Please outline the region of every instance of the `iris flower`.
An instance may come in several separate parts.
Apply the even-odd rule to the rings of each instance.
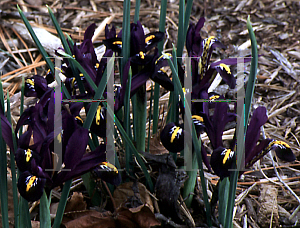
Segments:
[[[219,73],[223,80],[228,84],[231,89],[235,88],[236,81],[228,65],[237,65],[237,58],[224,59],[213,63],[210,63],[211,56],[213,51],[217,48],[226,48],[216,37],[211,36],[205,39],[202,39],[200,32],[204,24],[205,20],[203,17],[201,17],[195,27],[192,23],[188,29],[186,39],[186,47],[189,57],[192,57],[191,61],[192,67],[192,78],[193,88],[192,99],[199,99],[199,93],[203,88],[208,89],[211,82],[211,80],[215,73]],[[249,62],[252,58],[245,58],[244,61]]]
[[[183,128],[183,124],[180,124],[172,122],[166,125],[161,132],[160,137],[161,141],[163,145],[169,152],[176,153],[182,151],[184,148],[184,137],[187,133]],[[192,117],[193,125],[194,123],[196,131],[198,138],[200,134],[205,128],[202,116],[194,115]],[[211,170],[207,157],[207,154],[205,149],[203,145],[203,143],[201,143],[201,152],[203,160],[203,161],[208,169]]]
[[[246,132],[245,141],[245,168],[251,167],[254,163],[265,155],[271,150],[275,150],[276,155],[281,159],[288,162],[291,162],[295,160],[295,156],[287,143],[271,139],[265,139],[258,143],[259,138],[260,134],[260,129],[263,124],[265,124],[268,119],[265,107],[261,106],[254,110],[254,112]],[[235,156],[234,145],[230,148],[225,148],[219,144],[214,145],[219,147],[214,149],[211,158],[211,166],[215,173],[222,178],[227,177],[231,174],[229,170],[235,160]],[[221,129],[218,129],[217,132],[218,136],[215,136],[215,142],[220,142],[222,134]]]
[[[173,90],[174,86],[173,84],[167,75],[162,69],[163,66],[167,66],[167,62],[162,60],[164,59],[159,56],[156,46],[163,38],[163,32],[153,32],[146,35],[144,33],[143,27],[138,20],[136,24],[131,22],[131,33],[130,42],[131,48],[130,53],[130,57],[128,61],[124,67],[123,74],[122,85],[120,89],[118,94],[116,94],[115,111],[119,110],[122,106],[124,101],[125,92],[128,79],[128,73],[131,66],[132,71],[132,75],[131,90],[130,95],[133,96],[140,87],[146,83],[149,78],[158,83],[168,90]],[[119,54],[120,55],[122,51],[122,42],[121,31],[116,38],[114,26],[110,31],[106,26],[106,31],[108,35],[105,35],[107,39],[103,41],[107,48]],[[155,47],[154,53],[150,51]]]
[[[35,105],[25,110],[18,122],[15,130],[16,134],[22,125],[28,125],[27,130],[18,140],[18,147],[16,151],[13,150],[13,141],[11,131],[11,127],[4,115],[3,111],[0,112],[1,118],[3,136],[5,140],[15,154],[16,161],[17,165],[21,172],[18,182],[18,189],[21,195],[28,201],[36,201],[42,196],[44,189],[48,192],[55,187],[61,185],[68,180],[81,175],[93,169],[106,160],[105,150],[106,148],[105,144],[102,144],[93,151],[88,153],[86,151],[89,135],[89,131],[78,124],[75,117],[78,112],[78,108],[74,107],[68,109],[62,106],[62,130],[58,135],[54,136],[54,92],[52,88],[49,88]],[[54,140],[58,140],[62,148],[62,153],[61,158],[54,150]],[[54,166],[61,163],[61,167]]]

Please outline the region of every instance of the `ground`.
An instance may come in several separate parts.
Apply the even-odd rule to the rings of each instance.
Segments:
[[[254,98],[254,107],[261,105],[267,107],[269,119],[264,128],[266,136],[289,143],[297,158],[299,157],[300,140],[300,85],[300,1],[294,1],[270,0],[230,1],[212,0],[213,1],[194,1],[190,21],[192,23],[196,23],[200,17],[205,17],[206,21],[201,33],[202,37],[217,36],[227,48],[220,52],[222,57],[236,57],[248,55],[251,51],[246,22],[249,14],[257,40],[259,58],[257,81]],[[18,117],[19,98],[18,94],[22,77],[37,74],[45,75],[47,69],[38,54],[33,43],[26,39],[15,25],[22,22],[17,13],[16,3],[24,11],[28,19],[35,22],[35,25],[48,31],[55,35],[55,30],[48,15],[46,5],[53,10],[63,30],[69,34],[77,42],[83,41],[83,32],[92,22],[99,26],[104,19],[108,18],[119,30],[122,25],[123,1],[92,0],[78,1],[19,0],[16,2],[0,0],[0,17],[2,22],[0,28],[1,48],[0,59],[4,92],[8,91],[12,100],[13,120],[17,121]],[[278,179],[275,174],[270,159],[265,159],[261,161],[261,170],[256,166],[256,170],[247,172],[239,181],[237,195],[242,198],[236,203],[235,226],[240,227],[247,220],[250,227],[268,227],[271,219],[274,227],[279,226],[290,227],[300,217],[298,213],[290,217],[298,206],[300,202]],[[165,45],[166,53],[177,41],[178,15],[178,0],[170,0],[168,4],[166,27],[167,39]],[[141,1],[140,22],[151,31],[157,31],[159,22],[159,9],[160,1],[149,1]],[[300,195],[299,188],[299,162],[297,161],[292,164],[279,162],[280,167],[279,172],[282,178],[290,187],[296,195]],[[206,175],[211,190],[217,184],[217,176],[210,174]],[[103,40],[104,36],[102,31],[94,42],[96,47]],[[131,13],[133,19],[135,2],[131,1]],[[26,105],[34,103],[33,99],[28,99]],[[245,70],[246,75],[250,72],[247,66]],[[226,88],[220,92],[226,93]],[[196,224],[198,218],[194,217]],[[9,55],[9,61],[6,60]]]

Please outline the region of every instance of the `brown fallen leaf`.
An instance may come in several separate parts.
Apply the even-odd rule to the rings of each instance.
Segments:
[[[65,210],[65,214],[67,212],[75,211],[79,211],[86,210],[87,205],[83,198],[83,194],[82,193],[74,192],[71,198],[67,203]]]
[[[126,201],[131,197],[135,195],[134,194],[132,187],[133,186],[133,182],[127,182],[123,184],[118,186],[115,190],[113,196],[115,200],[117,208],[118,207],[119,207]],[[147,204],[152,212],[154,212],[153,204],[150,196],[145,186],[142,184],[138,182],[137,184],[139,193],[139,197],[141,200],[143,204]]]
[[[64,224],[66,228],[120,228],[118,227],[127,228],[149,228],[153,226],[160,225],[160,222],[156,220],[155,215],[151,211],[147,205],[142,205],[136,208],[132,208],[120,207],[113,216],[110,211],[102,213],[95,211],[89,210],[79,213],[78,211],[77,215],[81,214],[81,216],[75,219],[69,221]]]

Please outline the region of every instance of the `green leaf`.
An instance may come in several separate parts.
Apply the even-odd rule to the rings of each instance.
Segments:
[[[14,148],[10,148],[10,161],[11,169],[12,183],[13,195],[14,213],[15,218],[14,219],[17,228],[18,228],[19,213],[18,198],[17,186],[16,175],[15,159],[14,155],[14,151],[18,150],[17,149],[17,145],[15,136],[13,128],[11,129],[12,133],[12,136],[13,140]],[[11,124],[11,117],[10,102],[9,93],[7,90],[7,118],[10,124]]]
[[[225,225],[225,221],[227,208],[228,200],[229,190],[230,184],[228,176],[221,181],[220,182],[218,192],[219,190],[219,195],[218,193],[219,199],[219,205],[218,209],[219,215],[219,221],[223,226]]]
[[[61,197],[59,203],[58,208],[57,210],[55,220],[54,218],[53,228],[59,228],[62,220],[65,208],[68,198],[70,190],[70,188],[72,184],[72,180],[67,180],[69,181],[66,181],[63,187],[62,194],[61,192]]]
[[[247,87],[246,91],[245,104],[239,123],[240,129],[236,129],[238,133],[237,136],[237,162],[236,167],[232,167],[237,170],[235,170],[231,173],[230,178],[230,183],[228,207],[226,218],[225,227],[232,227],[233,213],[237,183],[243,155],[244,151],[244,135],[247,130],[247,126],[252,100],[253,93],[254,91],[257,72],[258,60],[257,44],[254,32],[252,28],[250,20],[250,16],[248,16],[247,21],[247,26],[251,42],[252,58],[249,78]],[[241,129],[244,128],[243,131]]]
[[[72,53],[68,44],[60,27],[51,9],[47,6],[48,10],[48,12],[55,28],[62,43],[64,49],[67,54],[72,55]],[[76,80],[78,84],[79,90],[81,94],[84,94],[85,92],[84,86],[80,78],[78,71],[74,65],[74,63],[72,62],[70,62],[70,66],[73,74],[74,75]]]
[[[2,223],[2,227],[9,227],[8,214],[8,202],[7,183],[7,162],[6,149],[6,145],[2,137],[2,132],[1,121],[1,117],[0,120],[0,130],[1,134],[0,139],[0,179],[1,183],[0,187],[1,207]],[[0,81],[0,85],[2,86],[1,79]],[[3,93],[3,90],[1,90],[1,93]]]
[[[250,111],[252,100],[253,95],[255,87],[256,78],[257,74],[258,62],[258,57],[257,42],[255,36],[250,20],[250,16],[248,16],[247,21],[247,29],[248,29],[251,42],[252,58],[251,62],[250,73],[246,90],[245,107],[245,123],[247,124],[248,122]]]
[[[206,216],[208,225],[211,226],[212,224],[211,222],[210,207],[208,199],[207,191],[204,174],[202,160],[201,150],[201,146],[199,142],[201,142],[201,137],[197,138],[197,136],[194,124],[193,125],[191,121],[187,124],[188,128],[184,130],[192,133],[192,137],[194,149],[194,153],[196,154],[198,165],[200,175],[202,190],[203,188],[203,196],[206,209]],[[178,73],[175,68],[170,58],[167,55],[165,56],[168,61],[170,67],[172,71],[174,86],[176,86],[179,93],[180,97],[185,99],[185,97],[178,75]],[[189,104],[185,103],[185,115],[186,115],[191,117],[191,110],[189,106]],[[187,118],[189,122],[191,119]],[[188,196],[183,196],[184,198]],[[189,128],[192,126],[192,129]],[[189,202],[186,203],[189,204]]]
[[[49,201],[46,194],[45,189],[42,196],[40,199],[40,227],[43,228],[51,228],[51,224],[50,209]]]
[[[185,2],[184,0],[180,0],[179,3],[179,17],[178,28],[177,51],[178,62],[181,64],[182,60],[181,58],[182,56],[185,40],[184,27],[184,14]]]
[[[136,23],[139,19],[140,5],[140,0],[136,0],[135,2],[136,4],[135,3],[135,8],[134,23]]]
[[[130,0],[124,0],[123,3],[123,15],[122,34],[122,53],[121,68],[120,66],[121,72],[121,79],[122,81],[123,70],[130,56]]]
[[[22,11],[17,4],[17,8],[22,19],[31,36],[35,43],[38,49],[47,65],[53,75],[55,75],[54,66],[49,57],[47,53],[41,44],[34,31],[31,26],[29,22]]]
[[[152,181],[146,167],[137,150],[134,146],[132,142],[124,129],[118,118],[115,118],[115,122],[119,131],[125,142],[126,143],[128,144],[130,148],[137,160],[137,161],[141,167],[146,179],[147,184],[151,192],[153,192],[154,189]],[[107,110],[109,115],[114,116],[114,114],[108,105]]]
[[[132,77],[132,72],[131,67],[130,67],[128,75],[128,82],[126,88],[124,102],[124,124],[126,132],[130,139],[131,140],[132,140],[131,125],[130,127],[131,122],[130,117],[130,96]],[[132,163],[133,159],[132,154],[129,146],[126,142],[125,144],[125,159],[126,165],[125,163],[126,171],[130,174],[128,175],[133,175],[133,167]]]
[[[159,114],[159,107],[158,109],[159,104],[160,86],[158,83],[155,83],[154,94],[154,99],[153,97],[154,102],[153,109],[153,127],[152,132],[154,135],[157,131]],[[161,0],[160,18],[159,25],[159,31],[164,32],[165,32],[166,13],[167,5],[167,0]],[[159,42],[158,46],[158,50],[160,54],[162,53],[163,49],[164,40],[163,40]]]

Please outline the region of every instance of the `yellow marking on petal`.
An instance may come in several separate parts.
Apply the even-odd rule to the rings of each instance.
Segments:
[[[198,64],[198,75],[199,73],[201,80],[203,77],[202,72],[203,68],[202,63],[202,58],[200,58]]]
[[[96,124],[99,125],[100,125],[101,115],[101,108],[102,108],[100,104],[97,109],[96,116]]]
[[[122,41],[115,41],[111,44],[116,45],[122,45]]]
[[[223,159],[223,164],[225,164],[229,157],[230,157],[231,149],[226,149],[225,155]]]
[[[60,132],[57,136],[57,139],[60,144],[62,140],[61,134]]]
[[[34,86],[34,81],[30,79],[27,79],[26,82],[33,86]]]
[[[142,60],[143,59],[145,58],[145,57],[143,52],[141,51],[140,50],[139,54]]]
[[[95,66],[97,68],[99,68],[99,63],[96,63]]]
[[[275,145],[282,145],[286,147],[286,148],[290,148],[290,146],[286,143],[282,141],[274,140],[276,141],[272,141],[270,144],[272,145],[270,146]]]
[[[98,165],[103,166],[105,166],[111,169],[113,172],[118,173],[118,169],[113,165],[110,163],[106,162],[102,162]]]
[[[214,100],[220,98],[220,96],[219,95],[215,95],[210,97],[209,96],[209,100]]]
[[[82,77],[84,76],[83,73],[80,73],[79,76]]]
[[[229,66],[223,63],[221,63],[220,66],[224,68],[228,74],[232,74],[231,73]]]
[[[78,120],[82,122],[80,123],[83,123],[82,117],[81,119],[79,116],[77,116],[74,118]]]
[[[204,121],[202,117],[197,115],[193,115],[192,118],[193,119],[195,119],[201,122],[205,122]]]
[[[73,78],[71,84],[72,82],[72,88],[74,88],[74,84],[76,79],[74,78],[76,77]]]
[[[206,64],[208,64],[207,61],[208,53],[209,49],[215,38],[214,36],[209,36],[211,37],[207,38],[203,48],[203,52],[201,57],[199,61],[198,68],[198,72],[200,76],[201,81],[202,80],[204,75],[203,76]]]
[[[26,185],[26,192],[28,192],[32,186],[34,182],[38,180],[39,179],[35,176],[32,176]]]
[[[29,162],[32,155],[31,150],[29,149],[27,149],[26,154],[26,162]]]
[[[48,69],[46,74],[49,74],[51,71],[52,70]]]
[[[145,38],[145,42],[147,45],[150,40],[155,38],[155,35],[151,35]]]
[[[158,62],[159,61],[163,58],[164,58],[164,55],[162,55],[158,58],[157,59],[155,63],[156,65]],[[166,53],[164,54],[170,57],[172,56],[170,53]]]
[[[160,72],[161,71],[164,73],[166,73],[166,69],[165,71],[164,68],[160,68]]]
[[[180,129],[180,127],[176,127],[171,136],[171,138],[170,142],[173,143],[174,139],[176,138],[177,134]]]
[[[72,55],[73,58],[75,58],[75,55]]]

